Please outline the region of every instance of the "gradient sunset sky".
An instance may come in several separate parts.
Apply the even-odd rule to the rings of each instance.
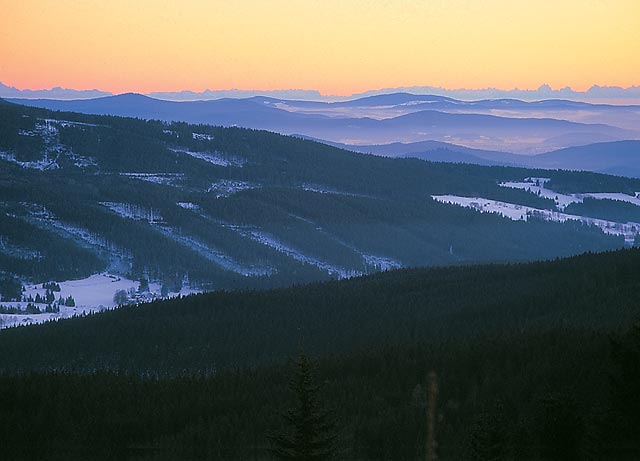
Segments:
[[[114,93],[217,89],[316,89],[325,94],[344,95],[379,88],[420,85],[440,86],[447,88],[535,88],[546,82],[555,88],[569,86],[581,91],[594,84],[626,87],[640,84],[640,0],[490,0],[368,1],[362,0],[178,1],[124,0],[96,1],[64,0],[0,0],[0,82],[20,88],[40,89],[58,86],[80,89],[96,88]]]

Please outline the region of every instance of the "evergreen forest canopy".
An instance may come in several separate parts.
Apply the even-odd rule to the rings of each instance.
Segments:
[[[103,270],[175,285],[187,278],[196,286],[207,289],[232,288],[264,288],[370,273],[381,269],[543,259],[623,247],[622,238],[576,222],[556,223],[534,220],[514,222],[498,216],[435,202],[430,195],[447,194],[482,197],[545,209],[555,209],[553,201],[522,190],[499,187],[498,182],[550,176],[549,187],[565,192],[617,192],[632,194],[640,190],[640,180],[589,173],[424,162],[416,159],[390,159],[349,152],[315,142],[262,131],[48,111],[0,101],[0,272],[37,282],[81,278]],[[615,206],[593,212],[589,214],[632,219],[634,211]]]
[[[318,361],[314,376],[322,412],[329,414],[336,432],[334,453],[338,459],[424,459],[428,374],[435,371],[438,383],[436,442],[439,459],[636,459],[640,449],[636,436],[640,423],[636,395],[640,380],[640,328],[632,326],[639,321],[640,250],[632,249],[538,263],[392,271],[359,278],[266,291],[218,292],[140,305],[42,325],[0,331],[0,420],[4,452],[13,456],[58,459],[271,459],[278,434],[287,434],[281,414],[294,406],[294,394],[287,390],[292,367],[287,361],[302,349]]]
[[[0,289],[14,297],[20,294],[22,279],[44,282],[53,295],[60,281],[106,270],[178,284],[185,278],[215,292],[131,306],[87,316],[0,331],[0,451],[9,459],[269,459],[310,452],[301,440],[315,441],[317,453],[338,459],[425,459],[428,410],[436,423],[432,447],[441,459],[638,459],[640,332],[638,328],[640,249],[627,249],[554,260],[558,256],[622,248],[623,239],[575,222],[516,221],[436,202],[430,195],[478,196],[553,211],[554,201],[522,190],[499,187],[500,182],[548,176],[548,187],[559,193],[640,191],[639,180],[599,174],[423,162],[415,159],[390,159],[354,153],[306,140],[261,131],[45,111],[0,102]],[[637,210],[619,202],[586,200],[569,206],[586,216],[632,220]],[[429,401],[430,375],[438,382],[437,403]],[[317,364],[290,362],[302,349]],[[399,266],[442,266],[437,268],[408,268],[349,278]]]

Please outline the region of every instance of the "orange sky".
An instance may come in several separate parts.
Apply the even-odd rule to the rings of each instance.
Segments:
[[[624,86],[640,85],[640,0],[389,0],[375,1],[353,0],[252,0],[223,1],[187,0],[173,2],[158,0],[58,0],[54,1],[0,0],[0,82],[20,88],[42,89],[58,86],[80,89],[96,88],[117,93],[238,88],[263,90],[299,88],[319,90],[323,93],[344,95],[377,88],[422,85],[452,88],[536,88],[544,82],[555,88],[569,86],[582,91],[593,84]]]

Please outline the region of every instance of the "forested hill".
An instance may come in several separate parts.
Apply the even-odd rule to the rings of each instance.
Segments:
[[[589,254],[564,260],[527,264],[399,270],[348,280],[257,292],[220,292],[127,307],[90,316],[0,332],[0,370],[63,370],[84,372],[101,369],[173,374],[206,372],[281,362],[294,353],[301,342],[311,354],[322,356],[357,351],[388,344],[397,345],[439,341],[462,341],[481,336],[508,337],[524,332],[537,333],[555,329],[612,331],[625,327],[640,316],[640,250],[634,249],[595,255]]]
[[[140,460],[271,459],[272,435],[287,432],[282,414],[295,403],[287,385],[292,372],[287,360],[303,349],[317,360],[315,375],[322,410],[328,410],[338,438],[333,451],[337,460],[424,459],[428,378],[433,371],[439,384],[436,430],[438,458],[444,460],[475,459],[522,460],[639,459],[637,390],[640,385],[640,329],[631,327],[640,317],[640,250],[632,249],[600,254],[588,254],[564,260],[524,264],[398,270],[360,278],[258,292],[219,292],[123,308],[86,317],[0,331],[0,428],[3,454],[9,459],[123,459]]]
[[[554,201],[520,189],[500,187],[499,182],[544,176],[559,190],[633,194],[640,189],[639,180],[597,174],[422,162],[414,159],[389,159],[349,152],[314,142],[262,131],[57,112],[0,102],[0,271],[38,282],[83,277],[101,271],[154,280],[172,288],[187,279],[197,288],[269,287],[369,273],[388,268],[542,259],[622,247],[623,238],[577,222],[517,221],[433,201],[432,194],[477,196],[554,211]]]

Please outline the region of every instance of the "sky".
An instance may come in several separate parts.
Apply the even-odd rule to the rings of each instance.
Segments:
[[[314,89],[329,95],[347,95],[374,89],[425,85],[452,88],[510,88],[533,89],[545,83],[557,88],[568,86],[581,91],[593,85],[628,87],[640,84],[640,0],[316,0],[244,0],[228,1],[202,0],[118,0],[100,1],[78,0],[0,0],[0,82],[19,88],[42,89],[57,86],[79,89],[99,89],[116,93],[219,89]]]

